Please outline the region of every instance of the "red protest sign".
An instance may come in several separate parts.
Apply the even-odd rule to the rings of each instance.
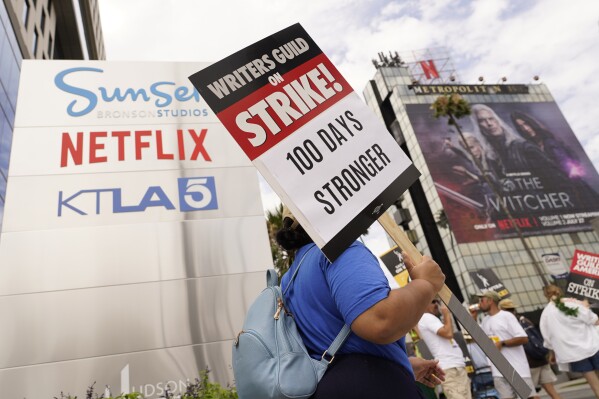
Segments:
[[[575,250],[570,269],[570,273],[568,277],[568,283],[566,289],[566,295],[575,297],[579,299],[586,299],[590,302],[599,302],[599,291],[598,287],[599,273],[599,254],[592,253],[578,250]]]

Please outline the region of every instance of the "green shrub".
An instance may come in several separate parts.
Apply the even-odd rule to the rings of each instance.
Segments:
[[[200,378],[195,379],[194,383],[188,383],[186,391],[182,394],[181,399],[238,399],[238,396],[235,387],[228,386],[224,387],[217,383],[210,382],[208,378],[209,369],[204,369],[200,374]]]
[[[169,399],[238,399],[238,395],[235,387],[229,386],[223,387],[218,383],[209,381],[208,375],[210,369],[205,369],[200,372],[200,376],[193,381],[187,384],[185,392],[177,394],[172,393],[169,386],[166,387],[164,395],[160,398]],[[145,399],[141,393],[136,393],[122,394],[116,397],[106,397],[102,394],[94,393],[95,382],[87,389],[85,399]],[[77,396],[72,396],[61,392],[59,397],[54,397],[54,399],[77,399]]]

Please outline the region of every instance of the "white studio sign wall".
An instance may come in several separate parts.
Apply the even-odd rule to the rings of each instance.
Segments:
[[[197,369],[208,364],[217,380],[229,380],[229,341],[235,336],[247,304],[263,285],[263,271],[272,265],[256,170],[186,78],[208,64],[80,61],[23,61],[0,251],[0,317],[13,321],[1,346],[12,354],[0,362],[0,383],[15,397],[48,397],[62,390],[82,393],[93,380],[103,384],[129,363],[135,371],[129,383],[133,386],[197,377]],[[32,387],[18,381],[30,381],[38,375],[54,375],[53,382]],[[83,361],[78,370],[88,370],[74,382],[69,361]],[[164,368],[147,366],[159,359]],[[43,362],[44,366],[26,367]]]

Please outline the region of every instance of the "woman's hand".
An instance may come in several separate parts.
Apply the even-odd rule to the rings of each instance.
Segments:
[[[443,370],[438,366],[438,360],[426,360],[421,358],[415,357],[409,357],[409,360],[412,366],[416,381],[430,387],[434,387],[437,385],[442,383],[445,379],[445,374]]]
[[[415,264],[414,260],[404,251],[402,253],[402,257],[407,270],[412,280],[421,279],[429,282],[433,286],[435,294],[443,287],[445,280],[445,276],[441,270],[440,266],[428,256],[423,256],[421,261],[419,264]]]

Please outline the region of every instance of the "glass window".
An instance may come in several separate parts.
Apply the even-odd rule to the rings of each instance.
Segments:
[[[8,97],[3,84],[0,84],[0,122],[4,121],[6,117],[5,112],[1,112],[11,107]],[[1,132],[0,130],[0,142],[1,140],[2,130]]]
[[[0,174],[0,203],[3,204],[4,204],[5,200],[5,197],[7,182],[4,177],[4,176]],[[0,215],[2,214],[1,212]]]
[[[11,112],[13,115],[16,108],[16,103],[18,91],[18,87],[20,71],[17,64],[14,62],[14,58],[11,58],[7,68],[3,72],[4,86],[8,96],[11,106],[10,110],[5,110],[5,112]],[[11,122],[13,119],[11,116],[10,118]]]
[[[51,35],[50,35],[48,39],[48,44],[47,53],[49,58],[52,58],[53,52],[53,39]]]
[[[22,60],[20,51],[5,8],[4,3],[0,2],[0,119],[0,228],[1,226],[4,208],[4,200],[3,198],[6,186],[6,178],[8,171],[10,152],[10,148],[12,140],[12,130],[14,119],[14,110],[16,106],[17,91],[20,71],[20,64]],[[29,8],[30,4],[29,0],[23,0],[23,21],[27,26],[29,15]]]
[[[40,28],[40,29],[42,33],[42,36],[45,30],[46,16],[46,15],[45,11],[42,11],[41,15]]]
[[[33,57],[34,58],[36,57],[38,44],[39,40],[39,35],[37,29],[34,30],[34,31],[32,47]]]
[[[0,231],[2,227],[2,217],[4,210],[4,201],[0,201]]]
[[[510,280],[514,286],[516,290],[516,291],[520,292],[524,291],[524,285],[520,279],[516,279],[518,280]]]
[[[29,18],[29,14],[30,8],[28,0],[25,0],[23,5],[23,9],[22,18],[24,25],[25,29],[27,29]]]
[[[3,119],[1,129],[0,154],[0,171],[6,176],[8,175],[9,159],[10,149],[10,145],[13,138],[9,137],[12,132],[10,124],[5,120]]]

